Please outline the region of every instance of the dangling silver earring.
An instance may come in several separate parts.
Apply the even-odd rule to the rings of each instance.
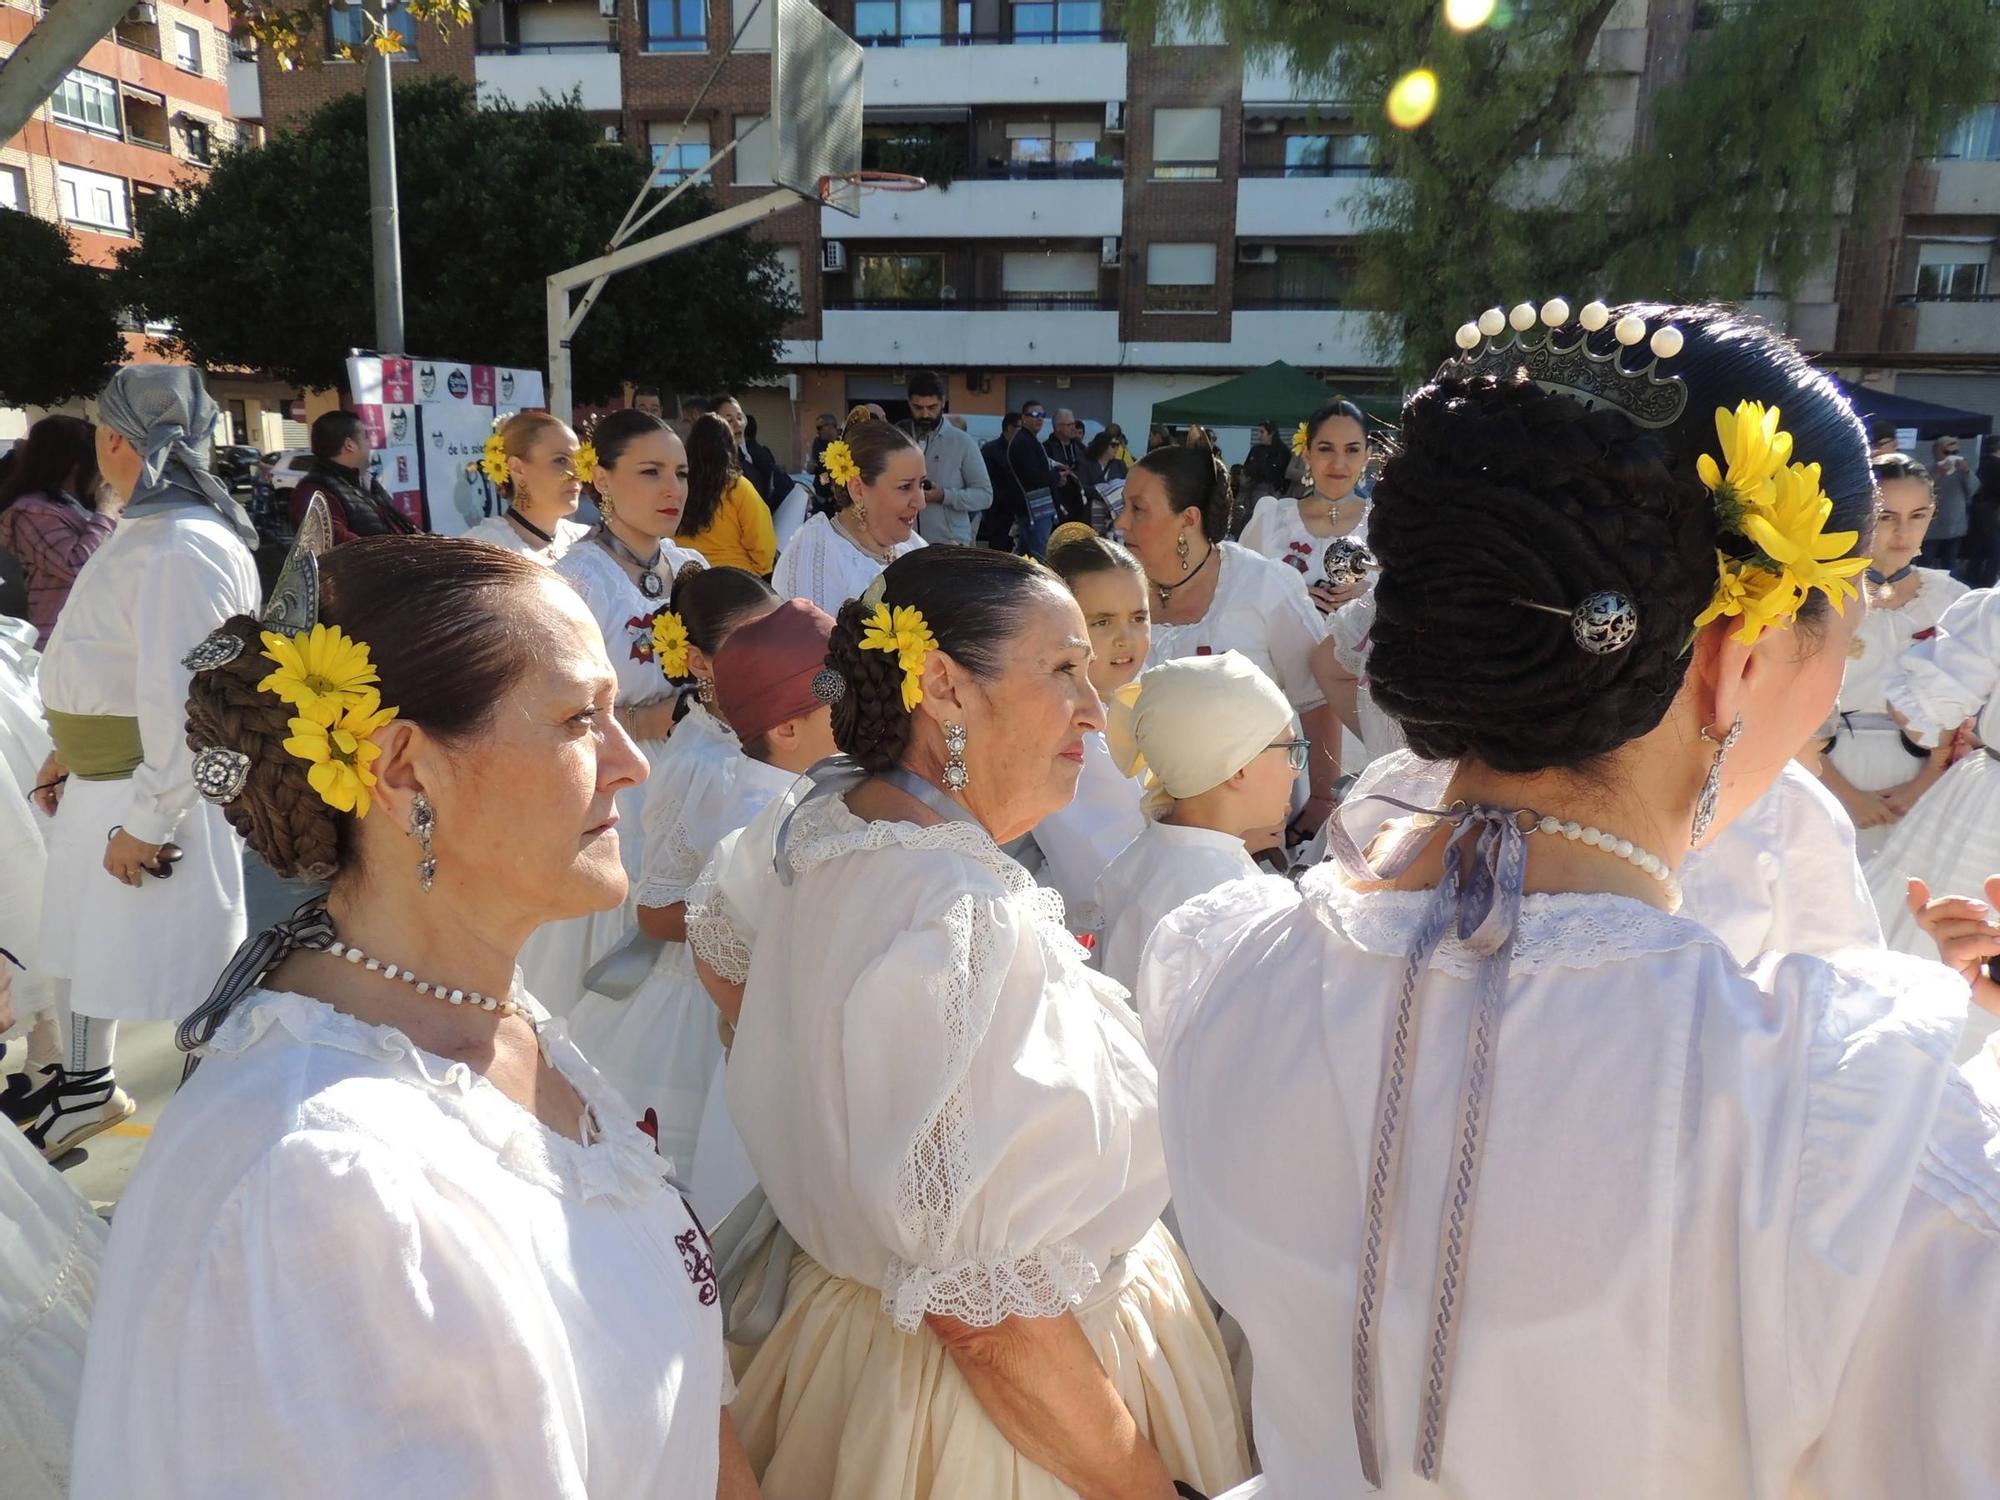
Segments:
[[[1717,810],[1721,788],[1724,761],[1742,734],[1743,720],[1739,713],[1720,743],[1704,783],[1697,805],[1690,843],[1691,847],[1700,845],[1713,823]],[[1716,743],[1705,725],[1700,731],[1702,739],[1711,744]]]
[[[1177,540],[1177,550],[1181,571],[1184,576],[1190,572],[1190,566],[1189,555],[1190,551],[1186,532],[1184,530],[1179,533]]]
[[[432,889],[437,865],[432,846],[436,815],[426,795],[420,791],[413,798],[409,833],[419,842],[421,853],[418,872],[421,887],[426,893]]]
[[[948,752],[948,760],[943,773],[943,786],[951,792],[962,792],[969,783],[969,772],[963,757],[968,738],[966,729],[961,724],[948,724],[943,728]]]
[[[697,698],[705,706],[713,706],[717,700],[716,688],[712,679],[704,678],[697,680]]]

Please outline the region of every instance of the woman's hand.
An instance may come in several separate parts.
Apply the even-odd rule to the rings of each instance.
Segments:
[[[1329,614],[1340,607],[1361,597],[1367,590],[1366,580],[1357,580],[1351,584],[1337,588],[1325,582],[1312,583],[1308,588],[1314,603],[1322,614]]]
[[[1316,794],[1307,798],[1298,814],[1292,821],[1289,831],[1297,842],[1308,842],[1318,835],[1335,809],[1336,803],[1332,795]]]
[[[31,802],[47,816],[53,817],[57,810],[68,774],[67,769],[59,761],[52,750],[45,760],[36,778],[36,784],[31,794]]]
[[[1858,830],[1885,826],[1898,820],[1901,814],[1890,807],[1882,794],[1861,790],[1843,782],[1837,783],[1829,779],[1826,784],[1834,791]]]
[[[121,829],[113,831],[108,841],[103,864],[106,871],[126,885],[135,887],[142,886],[147,875],[159,876],[163,852],[171,846],[165,844],[151,844],[138,839]]]
[[[1899,820],[1908,815],[1921,797],[1936,783],[1937,777],[1926,772],[1907,782],[1876,794],[1892,816],[1892,820]]]
[[[1977,732],[1977,718],[1966,720],[1955,733],[1950,743],[1950,763],[1954,764],[1967,755],[1983,750],[1984,746]]]
[[[1987,971],[1986,960],[2000,955],[2000,917],[1996,917],[1996,907],[2000,907],[2000,875],[1986,880],[1986,901],[1957,897],[1933,898],[1925,881],[1913,878],[1908,882],[1909,906],[1921,929],[1936,943],[1941,959],[1971,984],[1973,1001],[1988,1010],[2000,1015],[2000,986]]]

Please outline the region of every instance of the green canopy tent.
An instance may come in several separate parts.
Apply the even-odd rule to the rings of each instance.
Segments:
[[[1341,392],[1281,360],[1217,384],[1154,404],[1151,424],[1178,428],[1196,424],[1212,427],[1250,427],[1267,420],[1279,424],[1281,435]],[[1380,396],[1352,397],[1365,413],[1380,421],[1394,421],[1400,404]]]

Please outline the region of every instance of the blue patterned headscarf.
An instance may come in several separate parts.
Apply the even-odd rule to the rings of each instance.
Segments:
[[[131,443],[141,456],[142,468],[123,512],[128,516],[196,504],[208,506],[228,521],[251,549],[258,545],[258,534],[246,511],[208,470],[209,437],[220,415],[196,368],[172,365],[131,365],[118,370],[99,396],[99,419]]]

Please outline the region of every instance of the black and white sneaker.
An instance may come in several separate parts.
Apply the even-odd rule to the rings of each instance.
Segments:
[[[0,1111],[17,1126],[26,1127],[35,1121],[61,1081],[62,1071],[60,1065],[48,1064],[39,1069],[39,1077],[27,1070],[7,1075],[4,1085],[0,1085]]]
[[[49,1162],[56,1160],[94,1136],[131,1117],[136,1111],[135,1101],[117,1085],[109,1068],[83,1073],[62,1072],[34,1123],[23,1132]]]

